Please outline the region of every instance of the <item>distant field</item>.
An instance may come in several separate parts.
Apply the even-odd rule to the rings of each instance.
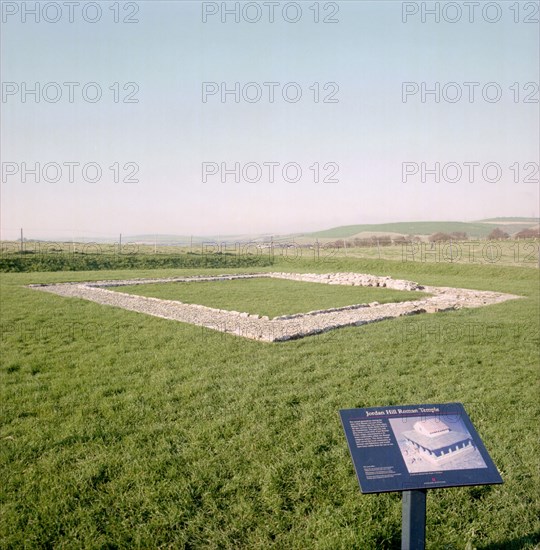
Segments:
[[[460,264],[494,266],[520,266],[538,269],[540,264],[539,259],[540,242],[530,240],[528,241],[502,241],[498,242],[482,241],[476,243],[470,242],[453,242],[450,248],[450,243],[436,243],[432,248],[430,243],[408,243],[399,245],[385,246],[358,247],[343,249],[331,249],[323,250],[320,255],[331,255],[341,257],[372,259],[386,259],[404,263],[451,265]]]
[[[292,249],[280,249],[277,245],[274,250],[274,257],[278,262],[290,258],[298,258],[302,260],[308,260],[324,262],[340,259],[371,259],[392,260],[398,263],[411,264],[439,264],[443,266],[451,266],[457,264],[495,266],[518,266],[539,269],[539,260],[540,242],[536,240],[504,241],[468,241],[432,244],[428,242],[405,243],[387,246],[373,244],[373,246],[337,248],[332,244],[321,239],[319,247],[311,245],[307,247],[305,242],[300,241],[297,247]]]
[[[384,303],[406,301],[420,298],[429,294],[416,291],[412,292],[370,287],[354,287],[263,278],[257,279],[205,282],[182,282],[147,284],[110,288],[119,292],[179,301],[192,304],[199,304],[220,309],[232,310],[273,317],[277,316],[372,302]]]
[[[526,223],[534,225],[539,223],[540,219],[532,217],[528,218],[524,217],[497,217],[495,218],[490,218],[486,219],[478,220],[478,222],[492,223]]]
[[[309,272],[356,271],[413,280],[423,284],[492,290],[519,294],[525,298],[482,308],[400,318],[359,327],[345,328],[287,343],[262,343],[182,323],[24,288],[31,283],[154,277],[255,271],[246,269],[139,270],[49,273],[10,273],[0,276],[0,320],[2,347],[0,372],[0,548],[167,548],[392,550],[399,547],[401,523],[400,494],[362,495],[358,487],[337,411],[341,408],[462,401],[503,478],[504,485],[434,490],[428,496],[427,549],[535,550],[540,543],[540,481],[538,469],[540,288],[537,270],[493,265],[400,262],[342,257],[317,261],[305,259],[255,270]]]

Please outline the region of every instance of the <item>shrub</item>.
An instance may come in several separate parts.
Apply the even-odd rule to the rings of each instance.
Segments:
[[[521,239],[529,239],[531,238],[536,239],[540,238],[540,228],[526,228],[528,229],[524,229],[516,234],[514,238]]]
[[[412,240],[404,236],[398,236],[394,238],[394,244],[403,244],[411,241]]]
[[[488,238],[490,240],[498,240],[507,239],[509,238],[509,234],[497,227],[497,228],[494,229],[489,233]]]
[[[392,244],[392,240],[390,236],[384,235],[380,236],[375,236],[371,237],[371,244],[374,246],[389,246]]]
[[[429,236],[429,241],[432,242],[443,242],[452,240],[452,238],[449,234],[440,232],[438,232]]]

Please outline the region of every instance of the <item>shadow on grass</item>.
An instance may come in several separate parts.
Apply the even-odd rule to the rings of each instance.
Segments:
[[[500,542],[492,543],[482,546],[473,545],[474,550],[521,550],[534,548],[535,549],[540,547],[530,545],[537,545],[540,541],[540,531],[532,534],[514,539],[508,539]],[[387,550],[401,550],[401,532],[392,532],[391,537],[379,537],[376,541],[376,548]],[[449,544],[442,547],[441,550],[458,550],[459,547]]]
[[[392,530],[389,534],[385,535],[381,535],[376,538],[375,543],[375,548],[383,550],[401,550],[401,530],[396,528]]]
[[[501,542],[493,543],[483,546],[477,547],[477,550],[519,550],[532,547],[530,546],[540,543],[540,530],[532,534],[514,539],[508,539]]]

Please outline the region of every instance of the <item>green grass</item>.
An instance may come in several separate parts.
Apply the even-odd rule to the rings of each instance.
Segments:
[[[356,271],[416,280],[421,283],[513,292],[525,297],[490,307],[408,317],[333,332],[286,343],[263,343],[77,299],[69,299],[23,287],[28,283],[209,273],[213,270],[181,270],[3,274],[0,280],[2,355],[0,370],[0,548],[244,548],[399,549],[401,500],[398,494],[362,495],[358,487],[337,412],[340,408],[462,401],[505,481],[501,486],[431,490],[428,496],[427,549],[534,550],[540,543],[538,448],[538,398],[539,293],[538,271],[515,267],[405,263],[350,259],[282,264],[280,270],[315,272]]]
[[[232,310],[273,317],[336,307],[373,302],[386,303],[414,300],[429,295],[422,292],[412,292],[370,287],[353,287],[265,278],[245,280],[157,283],[115,287],[113,289],[119,292],[179,301],[191,304],[199,304],[220,309]]]
[[[432,248],[430,243],[408,243],[386,246],[377,246],[337,248],[333,247],[331,240],[319,247],[319,264],[334,261],[352,259],[371,260],[375,259],[392,260],[406,264],[437,264],[448,267],[451,271],[453,265],[460,264],[491,267],[510,266],[529,267],[538,270],[540,244],[538,240],[525,240],[517,241],[510,240],[497,242],[485,241],[453,242],[450,249],[450,243],[436,243]],[[315,264],[316,251],[305,248],[298,248],[296,252],[303,261],[309,261]],[[287,252],[276,250],[274,256],[279,261],[284,261],[283,257],[287,258]],[[290,252],[290,257],[295,254]]]

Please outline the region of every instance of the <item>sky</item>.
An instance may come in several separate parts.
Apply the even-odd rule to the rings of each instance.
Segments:
[[[352,224],[424,220],[472,221],[496,216],[539,216],[539,56],[538,3],[492,2],[479,4],[471,14],[470,3],[369,1],[314,2],[200,2],[170,0],[131,2],[2,2],[1,63],[1,239],[17,238],[21,227],[28,238],[154,234],[208,235],[306,232]]]

